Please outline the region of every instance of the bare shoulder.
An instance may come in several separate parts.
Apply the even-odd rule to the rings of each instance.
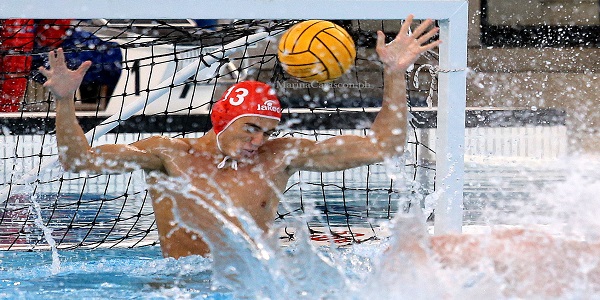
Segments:
[[[281,166],[287,170],[287,173],[291,174],[298,170],[297,166],[306,164],[306,160],[310,157],[309,153],[316,143],[315,141],[307,138],[289,137],[283,137],[270,140],[262,146],[262,151],[267,153],[273,162],[279,162]]]
[[[308,139],[304,138],[288,137],[283,137],[281,138],[276,138],[268,141],[263,147],[274,153],[281,153],[282,155],[299,154],[298,152],[309,148],[316,143],[315,141]]]
[[[189,150],[191,146],[189,140],[185,138],[174,138],[156,135],[130,144],[142,150],[150,151],[156,149],[165,149],[185,151]]]

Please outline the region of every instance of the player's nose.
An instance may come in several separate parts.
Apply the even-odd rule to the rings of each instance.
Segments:
[[[251,144],[258,147],[259,146],[261,146],[265,141],[265,137],[263,133],[262,132],[258,132],[252,136],[251,140]]]

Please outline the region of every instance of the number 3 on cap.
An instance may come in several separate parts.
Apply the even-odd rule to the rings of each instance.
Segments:
[[[228,98],[230,94],[232,91],[233,87],[232,86],[227,93],[224,98],[228,99],[231,105],[236,106],[238,106],[242,104],[245,98],[249,93],[249,91],[245,88],[238,88],[233,91],[236,94],[235,97]]]

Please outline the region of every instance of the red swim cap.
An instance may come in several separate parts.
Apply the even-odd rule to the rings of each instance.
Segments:
[[[213,105],[211,115],[211,120],[214,132],[218,134],[224,130],[234,121],[243,116],[256,116],[280,120],[282,115],[282,109],[274,89],[264,83],[256,81],[244,81],[236,84],[229,88],[223,95],[220,100]]]

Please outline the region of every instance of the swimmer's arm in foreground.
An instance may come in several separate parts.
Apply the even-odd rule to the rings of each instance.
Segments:
[[[49,53],[50,69],[40,68],[40,72],[48,79],[44,85],[48,88],[56,99],[56,133],[59,150],[59,159],[65,170],[77,172],[110,173],[131,171],[136,169],[153,170],[163,170],[162,160],[157,156],[150,153],[149,149],[154,149],[166,143],[173,143],[169,140],[159,137],[151,138],[128,145],[111,144],[94,147],[90,147],[83,131],[76,118],[74,102],[74,94],[81,83],[86,72],[91,65],[90,61],[83,62],[77,70],[69,70],[66,65],[63,50],[59,48]]]
[[[376,50],[384,67],[384,91],[382,107],[371,127],[371,134],[365,137],[349,135],[344,135],[331,138],[321,142],[315,142],[304,139],[290,141],[294,146],[288,146],[292,158],[289,165],[290,171],[302,170],[319,171],[335,171],[383,161],[383,160],[403,153],[406,141],[407,115],[405,72],[418,58],[422,53],[438,46],[442,41],[427,42],[438,32],[439,28],[428,29],[434,23],[430,20],[425,21],[409,35],[409,29],[413,18],[411,14],[406,20],[394,40],[388,44],[385,43],[385,36],[383,32],[378,31]]]

